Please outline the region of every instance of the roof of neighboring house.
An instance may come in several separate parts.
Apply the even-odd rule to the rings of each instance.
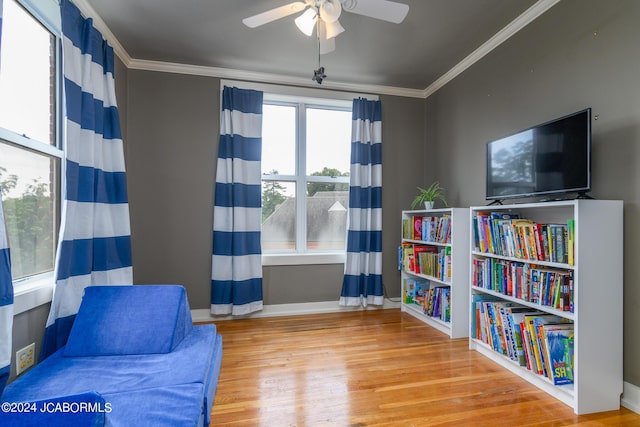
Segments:
[[[346,215],[348,208],[349,191],[320,191],[307,198],[307,236],[309,241],[321,240],[344,240],[346,227]],[[263,240],[268,241],[277,241],[291,239],[295,236],[295,197],[289,197],[279,205],[269,217],[265,219],[262,226]]]

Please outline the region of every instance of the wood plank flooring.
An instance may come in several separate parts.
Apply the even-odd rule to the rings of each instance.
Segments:
[[[397,309],[224,321],[216,322],[223,339],[223,361],[212,413],[212,426],[486,426],[640,426],[640,415],[624,408],[617,411],[577,416],[572,409],[477,353],[469,350],[467,339],[451,340],[445,335]]]

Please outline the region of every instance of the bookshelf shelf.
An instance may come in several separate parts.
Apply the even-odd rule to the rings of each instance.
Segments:
[[[623,219],[623,201],[577,199],[566,201],[470,207],[469,293],[470,309],[469,348],[477,351],[573,408],[576,415],[619,409],[623,383],[622,371]],[[571,375],[566,376],[571,384],[554,385],[554,368],[538,368],[538,373],[530,364],[554,361],[546,336],[547,326],[527,330],[526,321],[522,321],[524,312],[535,312],[536,317],[554,316],[548,323],[572,324],[572,340],[566,338],[562,341],[558,367],[570,360]],[[529,225],[520,219],[531,219]]]
[[[493,258],[510,261],[521,262],[529,264],[533,264],[541,266],[553,267],[562,269],[573,270],[576,266],[565,263],[552,262],[539,260],[535,261],[531,260],[527,260],[520,258],[505,256],[498,255],[490,253],[477,251],[473,250],[471,253],[472,255],[476,255],[488,258]]]
[[[573,321],[575,318],[574,313],[566,311],[559,310],[554,308],[535,303],[528,302],[521,299],[502,294],[497,292],[485,289],[474,286],[472,286],[472,292],[477,293],[482,293],[495,296],[502,300],[516,303],[519,305],[528,307],[534,310],[543,311],[547,313],[556,315]]]
[[[467,282],[468,278],[469,214],[467,208],[445,208],[447,209],[412,210],[402,211],[402,227],[401,231],[403,247],[426,247],[433,260],[438,259],[438,274],[425,274],[415,270],[415,264],[413,272],[403,260],[406,251],[400,254],[399,267],[401,271],[401,310],[413,316],[453,338],[467,337],[469,329],[468,290]],[[410,284],[419,283],[425,290],[425,298],[428,302],[429,288],[441,293],[439,297],[447,300],[444,306],[448,305],[450,312],[449,321],[445,320],[447,316],[429,315],[424,303],[418,304],[412,302],[414,289]],[[415,218],[430,218],[427,230],[435,229],[430,237],[413,235]],[[439,223],[442,231],[448,226],[449,232],[436,233]],[[413,295],[407,300],[407,294]],[[442,307],[443,300],[438,300]],[[445,234],[450,237],[445,240]],[[408,226],[411,222],[410,231]]]

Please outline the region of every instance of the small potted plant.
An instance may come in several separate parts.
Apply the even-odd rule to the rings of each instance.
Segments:
[[[419,193],[412,202],[411,207],[412,209],[424,204],[425,209],[432,209],[435,201],[440,199],[446,207],[448,205],[444,196],[444,188],[440,186],[439,182],[436,181],[427,188],[417,187]]]

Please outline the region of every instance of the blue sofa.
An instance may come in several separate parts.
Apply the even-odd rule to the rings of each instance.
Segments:
[[[185,289],[180,285],[141,285],[137,286],[95,286],[87,287],[68,340],[65,346],[8,385],[1,397],[0,425],[77,426],[208,426],[222,360],[222,341],[213,324],[193,326]]]

